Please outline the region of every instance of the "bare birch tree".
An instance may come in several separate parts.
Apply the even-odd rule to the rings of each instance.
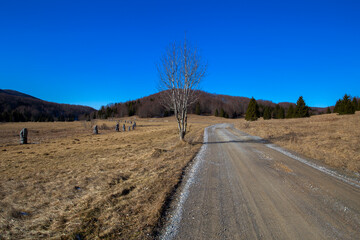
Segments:
[[[186,38],[182,44],[177,44],[175,43],[171,45],[161,59],[158,67],[159,79],[159,86],[161,93],[161,99],[163,104],[166,108],[174,111],[174,114],[177,121],[180,139],[183,140],[187,130],[187,111],[189,106],[197,101],[199,84],[204,77],[206,72],[206,64],[204,64],[196,48],[189,47]]]

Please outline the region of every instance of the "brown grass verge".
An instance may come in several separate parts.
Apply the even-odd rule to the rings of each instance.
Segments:
[[[106,125],[98,136],[91,134],[91,123],[82,122],[66,123],[12,123],[0,124],[0,236],[6,239],[75,239],[79,237],[83,239],[151,239],[154,228],[159,221],[164,201],[178,182],[184,167],[199,149],[202,144],[190,144],[194,142],[201,142],[205,123],[191,123],[189,132],[186,138],[187,142],[179,142],[176,125],[172,118],[165,119],[142,119],[137,121],[137,130],[117,133],[113,129],[116,123],[109,121],[97,121],[98,126]],[[29,142],[39,144],[18,145],[18,133],[23,126],[29,128]]]
[[[250,134],[259,136],[281,146],[322,162],[332,167],[348,170],[360,173],[360,111],[353,115],[345,115],[329,114],[298,119],[276,119],[266,120],[260,119],[254,122],[247,122],[243,120],[238,121],[235,125],[241,130]]]

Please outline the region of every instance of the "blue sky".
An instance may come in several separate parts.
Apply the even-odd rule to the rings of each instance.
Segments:
[[[309,1],[154,1],[119,0],[115,1],[36,1],[8,1],[0,0],[0,88],[20,91],[48,101],[87,105],[97,108],[108,103],[121,102],[146,96],[157,92],[158,75],[156,69],[156,64],[170,43],[183,40],[185,31],[188,40],[201,51],[203,58],[208,62],[208,73],[201,86],[202,90],[212,93],[251,97],[279,102],[287,101],[295,102],[301,94],[308,105],[323,107],[333,104],[346,93],[360,97],[360,1],[337,0]]]

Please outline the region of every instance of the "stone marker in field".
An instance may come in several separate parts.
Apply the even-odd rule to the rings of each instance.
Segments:
[[[117,123],[115,129],[118,133],[119,131],[119,123]]]
[[[126,126],[125,128],[125,124],[123,124],[123,130],[125,133]]]
[[[95,125],[93,131],[94,134],[98,134],[98,127],[99,126]]]
[[[27,144],[27,136],[28,132],[27,128],[23,128],[20,132],[20,143],[23,144]]]

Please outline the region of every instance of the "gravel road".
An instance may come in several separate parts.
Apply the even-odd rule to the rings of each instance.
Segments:
[[[314,164],[298,156],[291,154],[280,148],[267,144],[260,138],[248,135],[234,128],[229,124],[218,124],[205,129],[204,144],[189,174],[168,224],[161,238],[166,239],[335,239],[360,239],[360,183],[356,180],[349,179]]]

